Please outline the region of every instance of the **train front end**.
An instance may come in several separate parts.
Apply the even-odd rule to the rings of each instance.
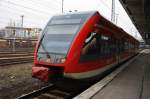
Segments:
[[[43,81],[47,81],[50,79],[54,78],[63,77],[64,73],[64,70],[67,65],[68,61],[67,60],[67,56],[76,37],[86,19],[87,18],[83,17],[88,15],[74,14],[69,14],[65,15],[60,15],[52,17],[43,31],[43,32],[37,44],[37,46],[35,50],[34,61],[34,66],[32,66],[32,76],[39,79]]]

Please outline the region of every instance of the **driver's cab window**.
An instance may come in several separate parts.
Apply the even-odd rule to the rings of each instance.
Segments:
[[[83,46],[81,52],[81,56],[80,60],[82,61],[91,60],[97,59],[99,56],[100,46],[99,42],[100,44],[100,36],[101,38],[100,34],[93,32],[92,32],[88,34],[87,38],[86,38]]]

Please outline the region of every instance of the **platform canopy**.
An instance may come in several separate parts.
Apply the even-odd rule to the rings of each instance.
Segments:
[[[146,41],[147,44],[150,44],[150,0],[120,0],[121,3],[125,9],[131,19],[133,23],[136,27],[145,41]]]

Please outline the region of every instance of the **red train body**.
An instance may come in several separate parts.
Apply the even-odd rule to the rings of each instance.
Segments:
[[[138,47],[139,42],[124,31],[113,24],[100,15],[97,11],[93,11],[91,12],[75,13],[63,15],[54,16],[48,23],[43,32],[43,33],[39,39],[39,40],[36,47],[34,57],[34,66],[32,67],[32,71],[33,77],[39,78],[40,79],[44,81],[47,81],[53,77],[64,77],[76,79],[83,79],[96,77],[98,75],[115,66],[119,63],[126,60],[130,57],[137,53]]]

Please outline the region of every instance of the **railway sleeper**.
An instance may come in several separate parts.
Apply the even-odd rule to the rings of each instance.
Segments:
[[[43,93],[42,95],[41,93],[42,99],[65,99],[66,97],[61,96],[49,93]]]
[[[20,59],[16,60],[10,60],[0,61],[0,63],[1,61],[0,66],[5,65],[9,65],[13,64],[24,63],[33,61],[33,59]]]
[[[33,98],[30,97],[29,99],[66,99],[70,97],[72,95],[68,93],[60,90],[55,89],[53,90],[54,89],[44,92],[41,93],[36,96],[31,97]]]
[[[33,56],[33,54],[0,54],[1,59],[2,58],[9,57],[23,57],[26,56],[24,57],[29,56]]]
[[[62,95],[70,96],[70,93],[59,90],[51,90],[51,93],[56,93]]]
[[[58,96],[61,97],[65,98],[66,99],[66,98],[71,96],[72,95],[66,92],[62,91],[59,91],[61,90],[54,92],[56,91],[50,90],[52,91],[48,91],[47,94],[51,94],[58,97]]]
[[[13,59],[9,60],[9,59],[4,60],[0,60],[1,64],[2,63],[14,62],[23,61],[28,61],[32,59],[33,58],[24,58],[26,59],[23,58],[21,59]]]

